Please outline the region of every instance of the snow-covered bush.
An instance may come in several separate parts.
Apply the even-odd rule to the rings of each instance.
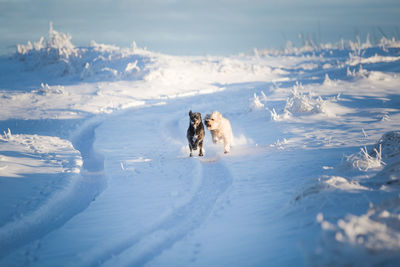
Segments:
[[[346,163],[353,167],[355,169],[366,172],[367,171],[371,169],[375,169],[380,168],[386,164],[382,161],[382,153],[381,146],[378,147],[380,148],[374,148],[373,151],[373,156],[370,155],[365,147],[361,148],[360,152],[346,157]]]
[[[282,111],[284,112],[280,114],[279,115],[273,107],[272,110],[268,109],[267,110],[269,111],[270,115],[270,120],[275,121],[282,121],[290,118],[291,117],[291,113],[286,110]]]
[[[13,138],[10,128],[9,130],[9,127],[7,132],[4,131],[3,134],[4,132],[4,136],[1,136],[0,134],[0,140],[6,141],[8,140],[12,140]]]
[[[346,157],[346,163],[358,170],[363,171],[367,171],[371,169],[375,169],[380,168],[385,165],[383,159],[393,158],[400,155],[400,131],[391,131],[384,134],[373,147],[371,152],[368,153],[367,148],[361,148],[360,152]]]
[[[320,97],[316,97],[314,98],[311,92],[306,93],[302,92],[304,88],[301,83],[296,83],[291,92],[291,94],[287,100],[286,99],[286,104],[284,110],[292,114],[311,113],[324,113],[325,109],[325,105],[326,101],[325,101]]]
[[[144,50],[138,49],[135,43],[132,44],[132,48],[126,49],[122,49],[118,47],[110,45],[99,44],[94,41],[91,41],[90,46],[85,50],[80,52],[82,60],[80,71],[80,80],[105,80],[136,79],[143,77],[146,73],[146,63],[150,63],[149,55]]]
[[[336,84],[336,82],[330,79],[330,78],[328,74],[325,74],[325,78],[323,84],[325,86],[335,86]]]
[[[71,36],[60,32],[55,31],[51,22],[47,38],[41,37],[39,41],[32,44],[30,41],[25,45],[18,44],[17,47],[16,56],[19,60],[24,61],[31,61],[37,64],[45,65],[52,64],[59,62],[63,62],[68,63],[70,58],[78,56],[78,52],[74,45],[71,42]]]
[[[393,36],[391,39],[385,38],[387,37],[382,37],[379,43],[379,45],[382,49],[391,48],[399,48],[400,46],[400,41],[395,39]]]
[[[312,114],[319,113],[327,113],[326,106],[328,100],[323,100],[319,95],[318,97],[313,95],[312,92],[305,92],[305,89],[300,82],[293,86],[290,95],[286,100],[286,104],[281,114],[277,113],[274,108],[272,110],[266,109],[270,112],[271,120],[278,121],[289,118],[294,115]],[[338,99],[331,99],[336,101]]]
[[[57,77],[68,75],[76,75],[82,80],[97,80],[141,79],[147,72],[145,65],[150,62],[151,53],[143,49],[138,48],[135,42],[131,48],[122,49],[116,46],[99,44],[92,40],[88,47],[82,48],[76,48],[71,42],[71,36],[67,34],[54,30],[51,22],[50,27],[47,37],[43,37],[37,42],[29,42],[25,45],[17,45],[17,50],[14,56],[17,60],[22,61],[26,69],[31,70],[42,70],[49,74]]]
[[[264,109],[264,105],[261,101],[259,97],[258,97],[256,93],[254,93],[253,98],[252,97],[249,101],[249,107],[250,111],[260,110]]]
[[[41,87],[37,90],[33,91],[35,93],[39,95],[43,95],[44,96],[54,94],[65,94],[64,87],[62,86],[49,86],[46,82],[46,84],[41,83]]]
[[[257,50],[256,56],[261,57],[271,55],[277,56],[278,55],[306,55],[306,56],[329,52],[329,53],[344,52],[350,52],[350,56],[361,58],[364,54],[366,50],[374,49],[378,49],[387,53],[389,48],[400,48],[400,41],[395,39],[394,37],[390,38],[383,37],[379,40],[375,40],[372,44],[368,34],[364,42],[360,37],[356,35],[355,40],[346,40],[342,38],[338,41],[333,43],[316,43],[311,39],[306,36],[301,35],[299,36],[302,40],[302,44],[299,46],[292,43],[291,41],[287,41],[285,48],[279,50],[273,49],[269,49]]]

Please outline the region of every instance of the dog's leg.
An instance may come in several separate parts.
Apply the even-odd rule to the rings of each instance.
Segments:
[[[224,141],[224,153],[226,154],[230,152],[230,144],[226,139],[222,140]]]
[[[193,146],[193,150],[197,150],[197,148],[200,144],[201,142],[202,144],[203,140],[199,138],[197,138],[194,143]]]
[[[220,137],[216,136],[213,136],[213,143],[216,144],[221,143],[221,141]]]
[[[192,147],[189,143],[190,155],[191,158],[192,156]]]
[[[199,144],[199,156],[203,156],[203,142],[202,140]]]

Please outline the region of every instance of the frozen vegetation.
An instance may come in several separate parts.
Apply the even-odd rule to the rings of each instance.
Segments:
[[[149,51],[136,45],[126,48],[92,42],[86,47],[74,47],[71,36],[57,31],[51,25],[48,34],[36,41],[17,46],[15,54],[0,58],[0,206],[0,266],[397,266],[400,260],[400,43],[394,39],[383,38],[376,44],[359,40],[317,45],[309,42],[299,49],[288,43],[283,51],[260,50],[226,57],[212,56],[172,56]],[[189,109],[204,114],[217,110],[231,121],[235,142],[230,154],[224,155],[222,146],[213,144],[208,130],[205,139],[205,156],[190,158],[186,137]]]

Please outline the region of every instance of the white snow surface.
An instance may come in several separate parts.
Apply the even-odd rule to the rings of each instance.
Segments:
[[[170,56],[139,48],[134,42],[129,49],[92,42],[86,47],[74,47],[71,36],[55,31],[51,25],[48,35],[35,42],[17,46],[16,54],[0,58],[0,257],[0,266],[397,266],[400,259],[400,134],[400,44],[395,40],[382,39],[379,44],[352,42],[295,48],[289,44],[284,51],[259,51],[226,57],[210,56]],[[190,157],[186,136],[189,109],[204,114],[217,110],[230,120],[235,138],[231,153],[224,155],[222,145],[213,143],[207,129],[204,143],[205,157]]]

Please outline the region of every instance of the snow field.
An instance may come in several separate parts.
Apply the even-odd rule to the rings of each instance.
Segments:
[[[367,266],[383,265],[394,266],[399,259],[398,252],[400,241],[399,235],[400,231],[399,225],[400,219],[397,206],[399,201],[398,190],[400,154],[399,149],[400,145],[398,131],[392,131],[383,135],[368,153],[366,148],[361,148],[361,152],[346,157],[346,163],[333,168],[328,172],[337,173],[348,176],[347,178],[329,175],[323,176],[318,179],[318,185],[306,190],[303,196],[311,194],[320,194],[317,198],[325,202],[325,211],[331,219],[324,219],[325,215],[321,211],[316,218],[325,232],[321,243],[315,250],[313,256],[310,256],[312,262],[317,265],[329,263],[342,265],[354,262]],[[336,201],[343,201],[343,197],[360,194],[363,196],[364,201],[354,198],[357,204],[366,207],[361,211],[355,208],[353,212],[347,213],[344,218],[337,219],[337,223],[332,223],[333,218],[338,218],[337,208],[333,208],[332,203]],[[327,192],[340,192],[339,196]],[[343,258],[339,261],[332,254]],[[322,250],[328,250],[328,253],[322,253]],[[324,191],[328,193],[320,195]]]
[[[75,150],[69,141],[61,139],[57,137],[32,135],[14,134],[8,129],[0,139],[0,158],[2,183],[1,190],[1,195],[8,201],[2,202],[2,210],[8,211],[2,214],[0,222],[2,226],[0,232],[1,240],[2,254],[17,246],[21,243],[21,236],[34,234],[32,228],[41,228],[44,220],[54,212],[58,204],[63,201],[69,195],[71,190],[76,186],[82,164],[82,159],[79,152]],[[21,183],[27,184],[23,188],[17,185]],[[14,180],[16,179],[26,180],[19,182]]]
[[[397,133],[400,128],[398,58],[398,41],[384,40],[377,46],[362,42],[316,47],[309,44],[299,50],[290,46],[283,52],[262,51],[227,57],[208,56],[200,57],[167,56],[138,48],[134,42],[127,50],[94,42],[87,47],[74,47],[70,36],[57,32],[51,27],[48,36],[35,43],[21,44],[13,58],[0,60],[0,70],[9,75],[0,80],[0,114],[5,133],[0,142],[0,161],[1,205],[17,209],[1,209],[0,265],[61,266],[69,265],[138,266],[228,266],[374,265],[386,264],[390,266],[398,262],[399,240],[398,188],[399,168]],[[188,158],[186,134],[189,109],[205,114],[218,110],[231,121],[236,143],[229,155],[224,155],[221,146],[212,144],[210,134],[206,130],[205,157]],[[64,138],[27,134],[35,129],[31,123],[50,128],[48,132]],[[18,117],[18,136],[6,130]],[[69,135],[51,120],[67,122]],[[68,122],[79,118],[78,126]]]

